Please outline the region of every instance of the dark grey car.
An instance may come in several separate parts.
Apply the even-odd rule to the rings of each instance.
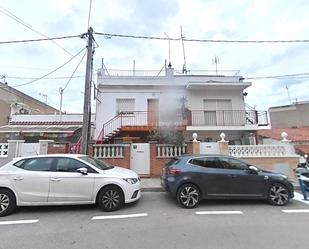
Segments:
[[[294,195],[294,190],[292,185],[285,175],[268,171],[261,170],[256,167],[236,158],[230,156],[216,155],[203,155],[195,156],[186,155],[174,158],[163,168],[161,182],[163,188],[177,198],[178,203],[185,208],[193,208],[197,206],[201,199],[229,198],[246,199],[267,199],[272,205],[286,205]]]

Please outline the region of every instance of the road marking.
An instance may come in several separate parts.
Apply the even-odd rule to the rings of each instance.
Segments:
[[[304,200],[304,199],[303,195],[297,192],[294,192],[294,196],[293,200],[295,200],[299,201],[303,203],[309,204],[309,201]]]
[[[309,213],[309,209],[293,209],[295,210],[289,209],[291,210],[282,210],[282,212],[287,213]]]
[[[8,225],[23,224],[30,224],[39,222],[38,218],[37,220],[24,220],[8,221],[4,221],[0,222],[0,225]]]
[[[92,218],[92,220],[96,220],[109,219],[119,219],[128,218],[145,217],[149,215],[146,213],[138,213],[140,214],[135,214],[121,215],[117,215],[101,216],[96,216]]]
[[[243,212],[241,211],[197,211],[199,212],[194,212],[198,215],[217,215],[232,214],[243,214]]]

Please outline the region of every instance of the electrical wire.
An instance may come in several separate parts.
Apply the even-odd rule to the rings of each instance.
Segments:
[[[49,37],[33,28],[32,26],[28,24],[20,18],[18,17],[14,14],[8,10],[3,7],[0,6],[0,12],[1,12],[5,15],[19,23],[32,31],[46,38],[52,42],[61,49],[71,56],[73,56],[73,54],[66,49],[55,41]]]
[[[64,91],[67,87],[69,83],[74,76],[75,73],[80,65],[84,58],[87,53],[87,51],[85,51],[85,52],[78,64],[69,78],[69,79],[66,84],[64,88],[62,88],[62,91]]]
[[[69,60],[60,66],[48,73],[40,77],[25,83],[13,86],[14,87],[18,87],[28,85],[33,83],[46,77],[47,76],[48,76],[55,72],[66,65],[75,58],[87,48],[83,48],[82,50],[77,53],[77,54],[70,58],[70,60]]]
[[[5,78],[10,79],[22,79],[29,80],[36,79],[36,77],[21,77],[23,76],[19,77],[9,76],[5,76]],[[67,76],[60,76],[58,77],[47,77],[43,78],[43,80],[56,79],[66,79],[70,78],[72,77]],[[81,78],[85,76],[83,75],[76,75],[78,76],[73,76],[72,78]]]
[[[309,73],[299,73],[295,74],[289,74],[283,75],[267,76],[251,77],[243,77],[246,79],[263,79],[276,78],[280,79],[281,78],[307,78],[309,77]]]
[[[162,37],[146,36],[134,35],[114,34],[110,33],[94,32],[94,34],[99,35],[105,36],[108,39],[112,37],[129,38],[140,39],[161,40],[179,41],[181,40],[189,42],[200,42],[221,43],[305,43],[309,42],[309,39],[305,39],[285,40],[235,40],[205,39],[194,39],[178,38]]]
[[[43,38],[34,39],[18,40],[4,41],[0,41],[0,45],[3,44],[21,43],[32,42],[47,41],[63,39],[67,39],[79,37],[80,39],[82,35],[70,35],[68,36],[61,36],[57,37]]]

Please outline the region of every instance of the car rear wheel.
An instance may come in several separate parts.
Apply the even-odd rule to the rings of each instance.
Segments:
[[[0,189],[0,217],[8,215],[8,214],[12,213],[16,206],[16,202],[14,194],[10,191],[5,189]]]
[[[99,194],[98,197],[98,202],[99,206],[102,210],[107,212],[119,210],[122,206],[124,202],[124,196],[122,191],[119,187],[115,186],[108,186],[104,188],[103,188]]]
[[[199,204],[200,200],[200,192],[198,188],[194,185],[192,184],[183,184],[179,189],[177,193],[177,200],[180,205],[185,208],[194,208]]]
[[[282,206],[286,205],[289,201],[290,197],[288,188],[281,184],[278,183],[274,184],[270,187],[268,197],[268,201],[273,205]]]

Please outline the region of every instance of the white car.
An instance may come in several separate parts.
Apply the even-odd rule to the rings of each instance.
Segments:
[[[112,211],[120,209],[123,204],[137,201],[141,196],[141,190],[140,179],[136,173],[128,169],[113,166],[91,157],[85,155],[67,154],[50,154],[48,155],[42,155],[16,158],[0,168],[0,216],[4,216],[9,214],[14,210],[16,206],[24,206],[86,204],[97,203],[102,210],[107,211]]]

